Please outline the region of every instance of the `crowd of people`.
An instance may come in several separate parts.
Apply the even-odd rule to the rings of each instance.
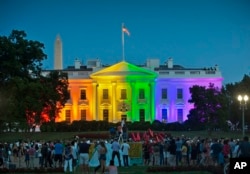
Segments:
[[[94,167],[94,173],[100,172],[102,173],[109,172],[110,174],[114,174],[118,173],[118,166],[130,167],[129,158],[130,146],[127,140],[132,141],[132,139],[123,139],[120,142],[121,132],[117,136],[109,140],[88,140],[84,138],[75,137],[71,140],[63,141],[58,140],[54,142],[50,141],[18,141],[11,143],[0,143],[0,165],[5,168],[7,164],[13,163],[18,164],[20,160],[25,162],[25,167],[30,168],[40,167],[43,168],[63,168],[65,172],[74,172],[79,164],[82,173],[90,173],[89,160],[90,162],[90,148],[91,144],[94,144],[95,151],[94,152],[98,154],[99,165]],[[234,139],[218,138],[211,139],[198,137],[193,139],[184,136],[174,137],[166,135],[162,141],[157,141],[153,139],[141,141],[143,165],[148,166],[176,166],[219,165],[223,166],[229,158],[242,157],[250,158],[250,143],[247,136],[240,140]],[[107,143],[111,143],[112,155],[111,159],[107,161]],[[118,160],[118,164],[115,166],[115,160]]]
[[[145,141],[143,144],[143,153],[144,165],[154,165],[177,166],[200,166],[198,165],[205,166],[212,165],[216,166],[219,165],[224,166],[226,162],[228,162],[229,158],[238,158],[236,157],[245,158],[250,158],[250,144],[249,140],[247,136],[242,139],[244,140],[235,139],[219,138],[221,139],[215,138],[211,139],[198,137],[191,139],[184,136],[179,137],[166,137],[162,142]]]

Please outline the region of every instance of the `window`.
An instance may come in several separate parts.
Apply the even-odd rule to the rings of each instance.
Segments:
[[[103,89],[103,99],[108,99],[108,89]]]
[[[145,90],[143,89],[139,89],[139,99],[145,99]]]
[[[162,109],[162,120],[167,121],[167,109]]]
[[[86,109],[81,110],[81,114],[80,112],[81,116],[81,120],[87,121],[86,120]]]
[[[127,99],[127,93],[126,89],[121,89],[121,99]]]
[[[124,120],[126,123],[127,119],[127,115],[121,115],[121,120]]]
[[[140,109],[139,112],[139,114],[140,122],[144,122],[145,120],[145,110],[144,109]]]
[[[71,110],[66,110],[65,113],[65,121],[68,123],[72,122],[71,121]]]
[[[86,100],[86,90],[85,89],[81,89],[80,93],[81,91],[80,98],[82,100]]]
[[[181,88],[177,89],[177,99],[183,99],[183,89],[179,89]]]
[[[103,121],[107,121],[108,123],[109,119],[109,110],[108,109],[104,109],[103,112]]]
[[[181,123],[183,122],[183,109],[177,109],[177,121]]]
[[[162,96],[161,94],[162,98],[163,99],[167,99],[167,89],[165,88],[163,89],[162,90]]]

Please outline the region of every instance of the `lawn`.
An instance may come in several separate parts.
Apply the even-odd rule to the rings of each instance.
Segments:
[[[101,131],[99,132],[32,132],[24,133],[26,132],[20,133],[0,133],[0,142],[13,142],[19,140],[52,140],[50,141],[59,140],[66,140],[71,139],[76,135],[87,133],[89,134],[93,133],[94,134],[108,134],[108,131]],[[169,131],[165,133],[168,133],[176,137],[177,136],[181,136],[183,135],[191,138],[198,137],[202,137],[215,138],[213,137],[220,138],[232,138],[241,139],[242,137],[242,132],[224,132],[220,131],[212,132],[211,134],[207,134],[209,133],[205,131]],[[248,131],[245,135],[250,135]],[[137,132],[139,131],[135,131],[133,132]]]
[[[123,167],[118,168],[118,170],[119,174],[143,174],[147,173],[149,174],[156,173],[154,172],[146,172],[147,168],[148,167],[142,166],[131,166],[127,168]],[[209,172],[203,172],[199,171],[195,172],[193,171],[191,172],[168,172],[166,173],[175,174],[212,174]],[[167,172],[155,172],[158,174],[164,174]],[[90,170],[93,171],[93,169]]]

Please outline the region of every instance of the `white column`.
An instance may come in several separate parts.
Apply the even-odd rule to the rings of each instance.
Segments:
[[[153,81],[151,82],[150,83],[150,109],[151,119],[150,117],[151,121],[152,122],[155,118],[155,82]]]
[[[116,82],[112,82],[112,117],[111,121],[113,122],[115,120],[116,122],[117,118],[117,116],[116,113],[117,115],[116,109],[117,111],[116,104],[117,106],[116,99]]]
[[[92,116],[93,120],[97,120],[98,116],[97,115],[97,83],[95,82],[93,82],[93,101],[92,99],[93,103],[93,114],[92,112],[93,115]]]
[[[131,99],[131,116],[130,121],[135,121],[136,117],[136,108],[134,107],[136,104],[137,103],[136,98],[135,83],[133,80],[131,83],[131,96],[132,94]]]

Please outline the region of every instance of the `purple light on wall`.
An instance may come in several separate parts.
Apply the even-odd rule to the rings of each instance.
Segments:
[[[162,109],[167,109],[167,123],[174,122],[178,121],[183,122],[186,120],[190,110],[193,108],[193,104],[189,103],[188,101],[191,97],[190,93],[189,88],[195,85],[208,87],[210,83],[213,83],[216,88],[217,86],[220,90],[222,86],[222,78],[170,78],[172,79],[166,78],[158,78],[156,82],[155,91],[155,119],[160,121],[164,121],[162,119]],[[162,99],[162,89],[167,89],[167,99]],[[181,89],[182,91],[182,97],[181,99],[177,99],[177,89]],[[179,117],[178,119],[178,115],[179,113]]]

